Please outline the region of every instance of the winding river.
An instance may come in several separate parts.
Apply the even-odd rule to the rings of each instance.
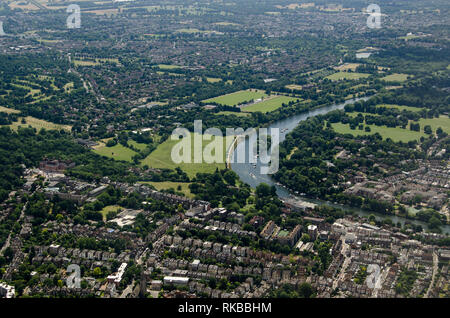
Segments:
[[[427,228],[427,224],[421,221],[408,219],[399,216],[389,215],[389,216],[368,211],[344,205],[337,204],[317,199],[311,199],[293,194],[286,188],[272,179],[270,175],[260,173],[260,169],[261,165],[260,158],[258,158],[256,164],[249,163],[247,159],[245,163],[234,163],[235,159],[238,153],[244,152],[248,155],[250,146],[255,149],[255,143],[249,138],[244,139],[236,145],[231,157],[231,167],[239,176],[242,181],[254,188],[258,185],[262,183],[275,186],[278,195],[281,199],[290,198],[297,198],[302,200],[320,205],[328,205],[334,207],[353,211],[360,216],[366,217],[373,213],[377,219],[381,220],[389,217],[395,224],[399,223],[403,224],[407,222],[422,226],[423,228]],[[312,117],[325,114],[334,110],[343,109],[345,105],[353,103],[359,100],[367,100],[368,96],[361,98],[351,99],[340,104],[336,104],[315,109],[272,123],[268,128],[278,128],[280,132],[279,143],[285,140],[287,134],[297,127],[300,122]],[[441,226],[443,233],[450,233],[450,225]]]

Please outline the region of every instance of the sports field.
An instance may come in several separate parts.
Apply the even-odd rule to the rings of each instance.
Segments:
[[[191,158],[190,163],[175,163],[172,158],[172,151],[174,147],[182,141],[180,140],[173,140],[169,137],[166,141],[159,145],[156,150],[155,150],[141,162],[141,165],[147,165],[152,168],[161,168],[174,169],[179,167],[188,174],[189,177],[193,177],[198,173],[210,173],[215,172],[216,168],[223,169],[226,167],[225,162],[226,152],[234,137],[228,137],[228,141],[225,143],[225,137],[212,137],[215,138],[219,138],[219,140],[223,145],[223,151],[220,155],[222,163],[205,163],[203,159],[201,163],[194,163],[194,134],[190,133],[191,141]],[[202,145],[203,152],[204,154],[205,147],[209,145],[214,139],[210,140],[203,140]]]
[[[207,103],[215,103],[223,105],[231,106],[235,106],[252,100],[256,100],[262,98],[267,98],[268,96],[264,91],[260,90],[252,89],[244,90],[212,98],[201,101]]]

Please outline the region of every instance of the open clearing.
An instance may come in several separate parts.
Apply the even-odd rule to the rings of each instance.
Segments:
[[[438,118],[420,118],[419,122],[421,130],[422,132],[425,125],[430,125],[434,133],[438,127],[441,127],[445,132],[450,134],[450,119],[448,116],[442,115]]]
[[[189,177],[193,177],[198,173],[210,173],[215,172],[216,168],[223,169],[226,167],[225,162],[226,152],[233,140],[233,137],[228,137],[226,142],[224,143],[225,137],[215,137],[211,140],[203,140],[202,145],[202,149],[204,150],[206,146],[210,144],[215,138],[219,138],[223,145],[223,151],[221,155],[221,159],[222,163],[194,163],[194,134],[190,133],[191,143],[191,163],[186,163],[182,162],[178,164],[173,161],[171,156],[173,147],[182,140],[173,140],[169,137],[166,141],[159,145],[156,150],[155,150],[141,162],[141,165],[147,165],[152,168],[169,169],[174,169],[179,167],[188,174]]]
[[[325,78],[333,81],[346,80],[357,80],[362,78],[366,78],[370,76],[370,74],[361,73],[347,72],[338,72],[325,77]]]
[[[12,113],[16,113],[14,114],[20,113],[20,111],[15,109],[5,107],[1,106],[0,107],[0,112],[9,113],[7,114]]]
[[[116,66],[121,66],[121,64],[117,58],[76,58],[72,60],[72,63],[76,66],[95,66],[99,65],[103,63],[112,63],[118,65]]]
[[[379,104],[381,105],[377,105],[377,107],[396,108],[402,111],[405,110],[415,112],[417,112],[421,110],[421,108],[408,106],[405,106],[393,104]]]
[[[400,141],[407,142],[413,140],[419,140],[421,136],[424,136],[425,134],[421,132],[412,131],[408,129],[403,129],[399,127],[394,128],[386,127],[387,126],[365,125],[364,126],[368,126],[372,129],[369,133],[364,130],[360,130],[357,128],[353,130],[351,129],[349,124],[336,123],[332,123],[332,126],[335,131],[342,134],[351,134],[354,136],[373,135],[371,134],[379,133],[382,137],[384,139],[390,138],[394,141]]]
[[[339,71],[345,71],[350,70],[355,71],[357,67],[361,65],[362,64],[356,63],[347,63],[340,65],[334,68]]]
[[[216,24],[214,25],[227,26],[239,26],[239,24],[230,22],[217,22],[213,24]]]
[[[208,99],[202,101],[205,103],[215,103],[223,105],[231,106],[235,106],[249,101],[269,97],[264,91],[261,90],[251,89],[248,90],[244,90]]]
[[[223,81],[222,80],[221,78],[217,78],[207,77],[207,81],[211,83],[215,83]]]
[[[139,150],[145,150],[147,146],[146,144],[136,142],[136,141],[130,139],[129,141],[128,139],[128,145],[130,145]]]
[[[175,65],[164,64],[161,64],[157,65],[158,68],[162,70],[170,70],[183,68],[181,66]]]
[[[420,124],[420,136],[424,136],[424,126],[429,125],[432,129],[434,134],[437,128],[441,127],[443,131],[450,134],[450,117],[442,115],[438,118],[423,118],[419,119],[418,123]],[[372,131],[366,134],[364,130],[364,135],[373,133],[378,132],[384,137],[384,135],[378,130],[379,128],[386,129],[400,129],[400,133],[405,134],[404,129],[398,128],[390,128],[383,126],[369,125],[363,124],[366,126],[370,126]],[[359,115],[357,114],[376,116],[380,116],[377,114],[366,113],[356,112],[346,112],[346,116],[355,117]],[[419,111],[420,108],[404,106],[392,105],[382,105],[385,106],[396,106],[402,109],[406,109],[414,111]],[[340,124],[348,127],[349,132],[353,134],[355,130],[351,130],[348,124],[344,124]],[[409,131],[409,125],[408,125],[406,130]],[[413,121],[409,120],[409,124]],[[360,130],[356,129],[357,131],[361,132]],[[343,129],[342,127],[337,129]],[[419,133],[418,131],[414,133]],[[386,136],[389,137],[389,135]]]
[[[25,117],[25,123],[22,123],[22,118],[24,117],[19,117],[17,122],[14,122],[10,125],[11,129],[16,130],[20,127],[28,127],[30,126],[38,131],[43,128],[47,130],[59,130],[63,129],[69,131],[71,131],[72,126],[66,125],[62,125],[53,123],[43,120],[39,119],[29,116]]]
[[[165,190],[173,189],[177,192],[182,192],[185,196],[189,198],[193,198],[195,196],[190,191],[189,187],[190,183],[177,182],[173,182],[167,181],[163,182],[144,181],[139,183],[153,185],[158,191]],[[181,190],[178,190],[178,186],[181,186]]]
[[[112,147],[108,147],[104,144],[100,144],[102,145],[96,147],[93,151],[98,154],[104,156],[115,159],[115,160],[119,160],[131,162],[132,161],[132,157],[137,154],[137,153],[130,149],[118,143],[118,144]]]
[[[117,205],[109,205],[111,206],[106,206],[99,212],[101,213],[103,217],[103,221],[106,221],[107,214],[110,212],[117,212],[121,210],[123,210],[123,208]]]
[[[290,84],[292,85],[288,85],[284,86],[288,89],[295,90],[302,90],[303,88],[303,86],[302,85]]]
[[[380,79],[387,82],[403,82],[407,80],[409,75],[407,74],[393,73],[395,74],[388,75]]]
[[[242,108],[242,111],[247,112],[257,112],[257,111],[265,113],[273,111],[279,108],[284,104],[286,104],[286,105],[290,102],[296,102],[296,101],[300,102],[301,100],[302,99],[292,97],[284,96],[276,96],[276,97],[268,99],[264,101],[248,106]]]

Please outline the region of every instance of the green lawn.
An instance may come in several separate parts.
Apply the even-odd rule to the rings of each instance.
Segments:
[[[422,118],[418,121],[420,125],[420,134],[419,138],[425,135],[423,132],[426,125],[430,125],[435,134],[437,128],[442,127],[443,131],[450,134],[450,117],[442,115],[438,118]],[[357,129],[359,135],[365,135],[369,134],[374,133],[378,131],[384,138],[384,136],[378,129],[381,127],[373,125],[369,125],[372,131],[369,133],[364,132]],[[407,109],[413,111],[419,111],[420,108],[406,106],[392,105],[381,105],[389,108],[389,106],[401,109]],[[361,112],[348,112],[345,114],[351,117],[356,117]],[[338,124],[348,127],[348,132],[354,134],[355,131],[350,129],[349,125],[345,125],[341,123]],[[361,113],[363,116],[367,115],[376,116],[380,116],[377,114]],[[385,127],[384,129],[400,129],[404,135],[404,129],[398,128],[391,128]],[[347,130],[340,126],[338,132],[347,131]],[[407,130],[410,131],[408,124]]]
[[[336,132],[344,134],[351,134],[354,136],[358,136],[369,135],[374,134],[378,132],[382,137],[383,139],[390,138],[394,141],[400,141],[407,142],[413,140],[419,140],[421,136],[426,135],[422,132],[418,132],[400,128],[401,127],[392,128],[384,126],[368,125],[363,125],[371,127],[371,132],[366,132],[364,129],[360,131],[357,127],[355,130],[350,129],[350,124],[332,123],[332,127]]]
[[[265,113],[273,111],[281,107],[283,103],[287,105],[289,102],[294,101],[299,101],[302,99],[285,96],[278,96],[255,104],[242,108],[242,111],[249,112],[255,112],[257,111]]]
[[[13,122],[10,126],[12,130],[17,130],[19,126],[22,127],[26,127],[30,126],[34,128],[38,131],[43,128],[47,130],[59,130],[63,129],[67,131],[71,131],[71,126],[67,125],[63,125],[57,124],[29,116],[25,117],[26,124],[22,124],[22,117],[19,117],[17,122]]]
[[[20,111],[15,109],[5,107],[1,106],[0,107],[0,112],[8,113],[8,114],[12,113],[16,114],[21,112]]]
[[[158,65],[157,66],[157,67],[163,70],[169,70],[178,69],[182,67],[177,65],[160,64]]]
[[[146,144],[136,142],[136,141],[130,139],[129,141],[128,139],[128,145],[132,145],[135,148],[139,150],[145,150],[147,146]]]
[[[132,157],[137,154],[136,152],[118,143],[115,146],[111,147],[106,147],[106,145],[103,145],[93,150],[97,154],[118,160],[131,162],[132,161]]]
[[[158,191],[164,190],[173,189],[177,192],[181,192],[185,194],[183,195],[192,199],[195,195],[191,193],[189,187],[190,183],[174,182],[167,181],[165,182],[156,182],[144,181],[139,183],[153,185]],[[178,186],[181,186],[181,190],[177,190]]]
[[[220,78],[216,78],[208,77],[206,78],[208,82],[212,83],[216,83],[222,81],[222,79]]]
[[[419,121],[421,131],[423,131],[424,126],[429,125],[430,125],[434,133],[438,127],[441,127],[445,132],[450,134],[450,118],[447,116],[442,115],[438,118],[434,118],[430,119],[421,118]]]
[[[366,78],[370,76],[370,74],[361,73],[347,72],[338,72],[325,77],[325,78],[333,81],[346,80],[355,80],[363,78]]]
[[[141,165],[147,165],[152,168],[161,168],[174,169],[179,167],[188,174],[189,177],[193,177],[198,173],[210,173],[215,172],[216,168],[223,169],[226,167],[225,161],[226,151],[234,138],[228,137],[227,143],[223,142],[224,137],[218,137],[223,143],[223,152],[221,160],[224,163],[205,163],[203,160],[202,163],[194,163],[194,134],[191,133],[191,163],[186,163],[182,162],[178,164],[173,161],[171,156],[173,147],[182,140],[173,140],[169,137],[166,141],[159,145],[156,150],[155,150],[141,162]],[[209,140],[204,140],[202,144],[202,150],[213,141]]]
[[[388,75],[380,79],[388,82],[403,82],[407,80],[408,76],[408,74],[407,74],[393,73],[395,74]]]
[[[251,89],[253,90],[244,90],[232,93],[205,100],[202,101],[205,103],[212,103],[212,102],[224,105],[233,106],[241,104],[246,101],[254,100],[259,99],[263,97],[265,98],[269,96],[262,90],[257,90]]]
[[[117,205],[111,205],[103,208],[100,212],[101,213],[103,217],[103,221],[106,221],[107,214],[112,211],[116,212],[117,211],[122,209],[123,211],[123,208]]]

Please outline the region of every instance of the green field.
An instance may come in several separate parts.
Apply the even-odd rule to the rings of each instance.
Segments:
[[[220,96],[202,101],[202,102],[207,103],[215,103],[223,105],[231,106],[235,106],[241,104],[246,101],[254,100],[269,97],[264,91],[260,90],[255,90],[244,90]]]
[[[418,132],[400,128],[401,127],[392,128],[384,126],[368,125],[363,125],[371,127],[371,132],[366,132],[364,129],[360,131],[357,127],[355,130],[350,129],[350,124],[332,123],[332,126],[335,131],[342,134],[351,134],[354,136],[373,135],[371,134],[379,133],[383,139],[390,138],[395,142],[400,141],[407,142],[413,140],[419,140],[421,136],[425,136],[424,132]]]
[[[96,58],[90,59],[76,58],[72,61],[75,66],[96,66],[107,62],[116,64],[117,66],[121,66],[121,64],[117,58]]]
[[[217,78],[207,77],[207,81],[210,83],[214,83],[221,82],[222,80],[221,78]]]
[[[135,148],[139,150],[145,150],[147,146],[146,144],[140,143],[137,142],[131,139],[129,140],[128,141],[128,145],[132,145]]]
[[[184,29],[180,29],[175,32],[176,33],[194,34],[197,33],[207,34],[216,33],[220,33],[220,32],[209,30],[201,30],[194,28],[182,28]]]
[[[407,80],[408,76],[408,74],[407,74],[393,73],[395,74],[388,75],[380,79],[387,82],[403,82]]]
[[[298,100],[300,101],[302,99],[285,96],[278,96],[255,104],[242,108],[242,111],[247,112],[255,112],[257,111],[265,113],[273,111],[281,107],[283,103],[287,105],[289,102],[294,101],[294,102]]]
[[[5,107],[1,106],[0,107],[0,112],[9,113],[7,114],[11,113],[15,113],[14,114],[20,113],[20,111],[15,109]]]
[[[426,135],[423,133],[425,125],[429,125],[435,134],[436,129],[440,127],[444,130],[443,131],[450,134],[450,117],[442,115],[438,118],[423,118],[419,119],[418,123],[420,124],[420,137]],[[387,127],[383,128],[375,125],[367,125],[371,127],[371,132],[367,133],[364,131],[356,130],[359,132],[358,135],[366,135],[378,132],[384,137],[384,135],[378,130],[379,128],[386,129],[401,129],[402,134],[404,134],[404,129],[398,128],[393,128]],[[420,110],[420,108],[404,106],[394,105],[382,105],[388,107],[390,106],[401,109],[407,109],[412,111],[416,111]],[[377,114],[373,114],[357,112],[346,112],[346,116],[355,117],[359,115],[357,114],[376,116],[380,116]],[[346,125],[339,123],[340,125],[347,126],[349,132],[353,134],[355,131],[350,129],[348,124]],[[340,132],[344,131],[342,127],[338,127],[339,131],[335,129],[336,131]],[[408,124],[407,130],[410,132]],[[413,133],[419,133],[418,131]]]
[[[303,88],[303,86],[301,85],[292,84],[290,85],[286,85],[285,87],[292,90],[302,90]]]
[[[447,116],[442,115],[438,118],[431,118],[433,119],[427,118],[420,118],[419,122],[421,130],[422,132],[425,125],[430,125],[434,133],[438,127],[441,127],[445,132],[450,134],[450,118]]]
[[[115,159],[115,160],[119,160],[131,162],[132,161],[132,157],[137,154],[137,153],[130,149],[118,143],[115,146],[111,147],[107,147],[103,144],[93,150],[96,153],[100,155]]]
[[[182,67],[177,65],[160,64],[156,66],[159,67],[157,68],[164,70],[169,70],[178,69]]]
[[[30,126],[34,128],[38,131],[43,128],[47,130],[59,130],[63,129],[69,131],[71,131],[72,126],[66,125],[62,125],[53,123],[43,120],[39,119],[29,116],[28,116],[24,118],[26,122],[24,125],[22,122],[22,117],[19,117],[17,122],[14,122],[10,125],[11,129],[16,130],[20,127],[28,127]]]
[[[110,212],[116,212],[122,209],[123,211],[123,208],[117,205],[111,205],[103,208],[100,212],[101,213],[103,217],[103,221],[106,221],[107,214]]]
[[[234,138],[228,137],[227,143],[223,142],[224,137],[218,137],[223,143],[223,154],[221,160],[224,163],[194,163],[194,141],[193,143],[194,134],[191,133],[191,163],[186,163],[182,162],[178,164],[173,161],[171,156],[173,147],[181,141],[179,140],[171,140],[170,137],[164,142],[158,146],[156,150],[155,150],[141,162],[141,165],[147,165],[152,168],[161,168],[174,169],[179,167],[188,174],[189,177],[193,177],[198,173],[210,173],[215,172],[216,168],[223,169],[226,167],[225,163],[226,151]],[[203,149],[212,142],[207,140],[202,143]]]
[[[357,80],[362,78],[366,78],[370,76],[370,74],[361,73],[347,72],[338,72],[325,77],[325,78],[333,81],[346,80]]]
[[[190,183],[176,182],[164,181],[166,182],[158,182],[144,181],[139,183],[153,185],[158,191],[164,190],[173,189],[177,192],[182,192],[185,196],[189,198],[193,198],[195,196],[190,191],[189,187]],[[181,186],[181,190],[177,190],[178,186]]]

